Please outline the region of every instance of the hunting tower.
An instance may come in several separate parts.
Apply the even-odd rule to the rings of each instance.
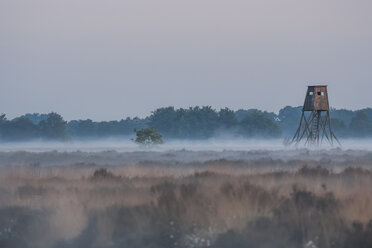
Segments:
[[[328,97],[327,86],[325,85],[317,85],[313,86],[308,86],[299,126],[291,142],[298,144],[303,138],[306,139],[305,144],[319,145],[326,138],[331,145],[333,145],[335,139],[339,145],[340,143],[338,140],[332,130],[330,115],[330,110]]]

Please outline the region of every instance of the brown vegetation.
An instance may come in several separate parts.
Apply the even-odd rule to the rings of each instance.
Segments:
[[[304,166],[295,170],[277,170],[275,162],[270,173],[270,164],[265,165],[265,170],[252,168],[239,161],[219,160],[204,163],[200,168],[191,164],[172,166],[158,163],[96,168],[95,166],[61,167],[15,167],[3,168],[0,175],[0,247],[56,247],[60,248],[95,247],[136,247],[140,248],[193,247],[263,247],[308,247],[332,247],[355,248],[372,247],[372,173],[368,169],[357,167],[349,167],[340,171],[328,169],[324,166]],[[286,163],[284,168],[292,166]]]

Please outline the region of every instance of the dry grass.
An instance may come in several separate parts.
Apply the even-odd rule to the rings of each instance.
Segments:
[[[0,178],[0,247],[180,247],[275,247],[303,247],[313,244],[317,247],[371,247],[372,221],[372,174],[369,170],[351,168],[335,173],[322,167],[310,166],[303,167],[299,170],[278,170],[276,165],[257,169],[229,161],[216,161],[206,163],[201,167],[190,165],[170,166],[159,163],[110,167],[106,170],[99,170],[95,167],[84,166],[76,168],[68,167],[10,167],[1,169]]]

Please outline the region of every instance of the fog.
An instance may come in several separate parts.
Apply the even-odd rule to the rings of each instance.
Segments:
[[[137,145],[122,141],[106,141],[63,143],[43,143],[3,144],[0,153],[0,247],[29,248],[107,248],[131,247],[136,248],[169,248],[173,247],[192,248],[281,247],[285,248],[312,247],[330,248],[335,246],[344,248],[359,247],[371,247],[372,221],[372,151],[368,149],[331,148],[319,149],[284,147],[279,141],[234,141],[212,140],[207,142],[171,142],[153,149],[140,149]],[[360,145],[359,141],[348,141],[352,145]]]
[[[130,140],[130,138],[125,139],[122,139],[78,140],[66,142],[44,141],[12,142],[0,143],[0,151],[16,151],[20,150],[33,152],[54,151],[64,151],[68,152],[75,151],[83,151],[92,152],[107,151],[109,150],[121,152],[142,151],[156,151],[179,150],[183,149],[192,151],[205,150],[219,151],[226,150],[241,150],[264,149],[281,149],[285,148],[282,139],[275,139],[269,140],[265,139],[259,140],[231,139],[213,139],[196,141],[194,140],[176,140],[166,141],[164,144],[146,148],[139,145]]]
[[[47,151],[72,152],[76,151],[91,152],[112,151],[123,152],[146,151],[155,151],[162,152],[170,150],[208,151],[222,151],[226,150],[239,151],[264,150],[288,150],[299,149],[302,147],[312,150],[328,150],[338,148],[345,150],[351,149],[362,150],[372,150],[372,139],[340,139],[341,146],[336,143],[331,146],[326,140],[319,147],[310,145],[306,146],[302,143],[298,145],[293,144],[289,145],[282,139],[243,139],[235,138],[227,139],[215,138],[204,140],[173,140],[167,141],[163,144],[150,147],[144,147],[137,144],[131,140],[131,136],[126,138],[99,139],[83,140],[76,140],[63,142],[53,141],[42,141],[10,142],[0,142],[0,152],[13,151],[42,152]]]
[[[360,139],[341,140],[342,147],[325,144],[319,147],[287,145],[281,139],[269,140],[231,140],[213,139],[205,141],[170,141],[162,145],[150,147],[142,147],[127,139],[106,140],[63,142],[47,142],[1,143],[0,148],[0,166],[6,167],[44,167],[65,166],[69,168],[79,168],[83,167],[94,168],[113,166],[117,167],[137,165],[150,164],[163,170],[161,165],[174,166],[177,170],[180,165],[185,165],[185,172],[188,173],[206,169],[204,164],[213,161],[237,161],[247,165],[258,164],[265,171],[275,164],[275,169],[280,170],[296,169],[310,163],[315,166],[320,162],[339,171],[349,166],[365,167],[372,162],[372,141]],[[293,163],[292,168],[287,167],[288,163]]]

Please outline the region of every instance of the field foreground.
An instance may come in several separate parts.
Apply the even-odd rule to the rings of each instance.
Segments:
[[[184,150],[153,152],[149,151],[125,152],[24,152],[20,151],[0,152],[0,247],[53,247],[57,248],[124,247],[136,248],[203,247],[301,248],[326,248],[330,247],[353,248],[372,248],[372,152],[368,151],[338,149],[323,151],[303,150],[212,151],[190,151]]]

